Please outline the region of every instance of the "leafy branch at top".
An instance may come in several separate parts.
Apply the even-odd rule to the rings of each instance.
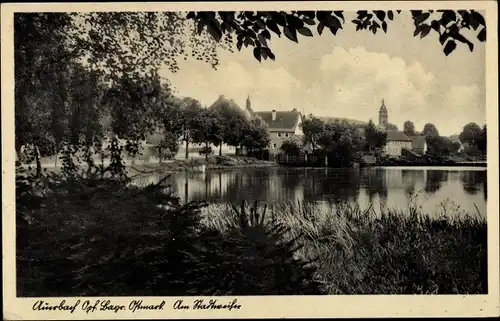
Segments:
[[[443,51],[447,56],[457,48],[457,41],[468,45],[471,53],[475,45],[460,32],[464,29],[472,30],[476,31],[480,29],[477,38],[480,42],[486,42],[486,25],[484,17],[478,12],[473,10],[459,10],[456,12],[452,10],[438,10],[436,11],[440,17],[439,19],[429,19],[433,11],[424,12],[416,10],[412,12],[415,27],[414,36],[420,35],[421,39],[433,31],[439,34],[439,42],[444,46]]]
[[[242,11],[244,12],[189,12],[186,17],[195,21],[198,34],[206,30],[216,41],[220,41],[224,35],[236,34],[236,47],[240,52],[243,46],[253,48],[253,55],[258,61],[269,58],[275,61],[275,56],[269,45],[273,33],[279,37],[284,36],[294,42],[299,42],[299,35],[306,37],[312,37],[314,28],[320,36],[326,28],[335,36],[343,28],[346,23],[343,11],[316,11],[266,12]],[[480,30],[476,38],[482,42],[486,42],[486,26],[484,18],[479,12],[472,10],[431,10],[425,11],[412,9],[411,13],[415,27],[414,36],[418,35],[422,38],[433,32],[437,32],[445,54],[449,55],[457,46],[457,41],[468,45],[472,52],[474,44],[461,33],[461,29]],[[401,10],[391,11],[376,10],[372,11],[358,10],[356,19],[351,21],[356,27],[356,31],[368,30],[375,34],[380,29],[387,33],[389,22],[394,20],[396,15],[400,14]]]

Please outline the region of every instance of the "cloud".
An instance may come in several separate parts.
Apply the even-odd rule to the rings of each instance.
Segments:
[[[308,114],[312,113],[319,116],[347,117],[366,121],[371,119],[378,122],[378,110],[383,98],[389,112],[389,121],[402,129],[404,121],[409,120],[413,121],[417,129],[422,130],[425,123],[434,123],[440,132],[447,135],[458,132],[469,120],[483,124],[485,116],[485,92],[482,84],[458,85],[462,79],[453,72],[438,72],[436,68],[426,67],[419,61],[404,60],[399,57],[367,50],[363,47],[357,46],[346,49],[338,46],[330,49],[316,59],[307,59],[308,69],[295,69],[300,60],[278,60],[259,63],[246,56],[228,56],[226,62],[217,71],[202,62],[188,61],[182,66],[180,74],[166,75],[179,90],[178,95],[198,98],[203,104],[210,105],[221,94],[233,99],[243,108],[247,95],[251,96],[253,110],[290,110],[295,108]]]
[[[337,46],[332,52],[323,56],[319,66],[321,73],[320,79],[315,84],[315,92],[324,94],[320,98],[324,103],[318,101],[313,113],[352,118],[363,120],[372,119],[378,122],[378,109],[383,98],[389,111],[389,121],[401,128],[405,120],[412,120],[419,130],[426,122],[433,122],[444,134],[453,133],[463,126],[468,119],[484,119],[485,110],[481,100],[484,94],[477,85],[452,87],[426,69],[417,61],[407,62],[397,57],[391,58],[387,54],[367,51],[362,47],[357,47],[346,50]],[[450,123],[450,116],[454,121]]]
[[[301,88],[301,83],[284,68],[271,64],[269,68],[265,67],[253,68],[247,66],[245,67],[237,62],[230,62],[222,66],[215,70],[207,66],[203,66],[203,63],[187,62],[185,66],[181,66],[182,73],[173,75],[169,73],[167,76],[177,89],[180,96],[189,96],[198,99],[204,104],[209,105],[215,101],[219,95],[224,95],[244,107],[245,101],[249,94],[252,98],[252,105],[260,107],[256,110],[280,109],[293,109],[288,107],[293,103],[293,93]],[[166,74],[168,71],[162,71]]]
[[[486,120],[485,105],[485,92],[477,85],[461,85],[459,86],[453,86],[444,94],[442,110],[439,115],[445,118],[448,122],[452,122],[461,125],[460,129],[466,124],[470,122],[475,122],[481,126],[485,124]]]

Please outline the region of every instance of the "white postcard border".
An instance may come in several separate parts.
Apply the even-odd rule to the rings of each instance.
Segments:
[[[3,295],[4,316],[5,320],[58,319],[101,319],[146,318],[151,319],[174,318],[210,318],[329,317],[449,316],[498,316],[500,311],[499,282],[499,227],[498,186],[498,123],[497,6],[496,1],[370,1],[326,2],[305,1],[301,2],[264,2],[148,3],[43,3],[1,4],[2,34],[1,39],[2,146],[2,158],[3,282]],[[183,11],[192,10],[236,10],[249,9],[253,10],[322,9],[354,10],[365,9],[420,9],[459,8],[485,10],[488,35],[486,46],[486,72],[488,136],[488,196],[487,209],[488,231],[488,280],[489,295],[362,295],[340,296],[282,296],[216,297],[218,303],[227,303],[236,299],[241,308],[237,310],[174,310],[172,306],[178,299],[190,305],[197,297],[173,297],[43,298],[16,298],[15,270],[15,223],[14,118],[13,12],[53,11],[124,11],[147,10]],[[157,304],[164,300],[166,306],[162,311],[132,312],[127,310],[116,313],[111,311],[86,313],[81,307],[86,299],[93,303],[97,300],[110,300],[113,305],[129,305],[132,300],[143,300],[145,304]],[[32,307],[38,299],[57,304],[64,299],[68,305],[81,301],[74,313],[63,311],[33,311]],[[202,298],[207,301],[212,298]]]

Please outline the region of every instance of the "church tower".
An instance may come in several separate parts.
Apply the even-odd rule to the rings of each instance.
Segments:
[[[251,111],[251,103],[249,95],[247,96],[246,105],[246,109],[250,111]]]
[[[254,114],[252,109],[251,107],[251,103],[249,95],[246,100],[246,107],[244,112],[248,119],[250,119],[252,118]]]
[[[387,128],[388,122],[388,114],[387,109],[384,102],[384,98],[382,101],[382,104],[379,111],[379,127],[382,128]]]

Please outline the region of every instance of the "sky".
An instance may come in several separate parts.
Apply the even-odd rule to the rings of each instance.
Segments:
[[[347,24],[335,36],[326,29],[320,37],[314,29],[312,37],[299,37],[299,44],[284,38],[273,37],[269,44],[276,56],[276,61],[268,60],[260,63],[253,57],[252,50],[243,48],[240,52],[219,51],[220,65],[215,71],[209,64],[193,59],[179,62],[180,69],[175,75],[166,68],[161,68],[161,75],[169,80],[175,88],[178,95],[196,98],[204,105],[210,105],[222,94],[244,107],[246,98],[250,96],[253,111],[290,110],[295,108],[303,113],[317,116],[342,117],[366,121],[370,119],[378,123],[378,112],[383,98],[388,111],[389,122],[395,124],[402,130],[404,121],[411,120],[420,132],[426,123],[434,123],[441,135],[459,134],[466,123],[475,122],[481,126],[485,124],[486,110],[485,68],[486,52],[485,45],[476,40],[474,51],[470,52],[466,45],[460,44],[452,54],[445,56],[437,34],[433,33],[422,39],[413,36],[414,26],[409,12],[403,12],[388,24],[387,35],[380,30],[374,35],[368,31],[355,31],[355,25],[349,22],[354,18],[354,13],[345,12]],[[475,39],[475,34],[466,34],[469,39]]]

